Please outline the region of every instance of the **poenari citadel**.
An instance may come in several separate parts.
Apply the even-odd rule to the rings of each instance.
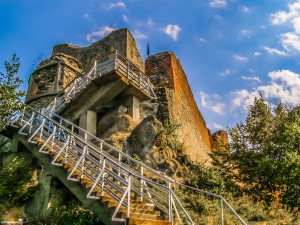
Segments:
[[[112,32],[102,39],[86,47],[80,47],[69,44],[60,44],[53,47],[52,55],[40,63],[30,76],[26,100],[27,108],[24,114],[16,116],[14,123],[3,133],[12,140],[10,147],[2,146],[0,154],[1,165],[13,164],[16,156],[25,160],[27,166],[32,168],[35,177],[34,184],[36,188],[32,196],[24,202],[20,210],[29,218],[34,218],[40,215],[50,215],[53,210],[68,201],[68,195],[73,195],[99,218],[102,224],[158,225],[171,224],[195,224],[177,195],[180,184],[197,163],[211,164],[209,154],[216,143],[215,139],[217,134],[228,142],[226,131],[220,131],[212,136],[197,106],[180,62],[172,52],[163,52],[151,55],[144,62],[139,54],[133,35],[126,29],[120,29]]]

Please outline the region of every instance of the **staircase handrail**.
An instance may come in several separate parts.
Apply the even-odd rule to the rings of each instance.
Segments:
[[[69,121],[64,118],[53,112],[51,112],[52,117],[55,117],[61,121],[60,123],[55,122],[58,126],[63,127],[59,124],[64,122],[67,124],[73,127],[86,134],[95,140],[96,140],[103,143],[110,148],[110,149],[133,162],[139,165],[145,169],[149,170],[151,172],[155,175],[160,177],[160,178],[164,179],[168,182],[173,182],[173,179],[162,173],[156,170],[155,170],[148,166],[135,159],[127,154],[119,150],[113,146],[84,129],[73,123]],[[41,113],[29,106],[31,109],[42,115],[42,113]],[[44,115],[47,119],[51,119],[51,118],[45,115]],[[76,135],[79,137],[80,136],[75,133],[73,134]],[[92,142],[91,144],[95,146]]]
[[[146,165],[136,160],[127,154],[120,151],[111,145],[102,140],[98,138],[92,134],[60,116],[52,112],[51,114],[53,118],[38,111],[29,106],[26,107],[31,110],[37,115],[40,115],[50,121],[61,129],[66,131],[70,133],[78,139],[79,139],[92,149],[97,152],[99,147],[93,143],[89,141],[89,138],[92,137],[109,146],[109,149],[114,151],[120,154],[118,158],[120,159],[120,155],[132,161],[141,166],[142,170],[145,168],[157,176],[158,176],[168,184],[168,186],[158,183],[150,179],[143,174],[136,170],[126,166],[122,166],[122,170],[126,171],[130,175],[145,182],[154,184],[164,189],[169,191],[169,216],[172,217],[172,207],[174,207],[175,213],[180,221],[180,217],[178,213],[177,208],[174,201],[175,200],[184,214],[191,224],[194,224],[191,219],[187,212],[184,208],[181,203],[176,196],[172,189],[172,184],[177,185],[196,191],[219,198],[221,200],[222,220],[222,225],[224,224],[223,202],[239,220],[243,225],[247,225],[245,222],[231,206],[222,196],[211,192],[206,191],[193,187],[174,181],[170,178],[166,176]],[[117,164],[116,165],[121,162],[117,162],[117,159],[104,151],[100,152],[107,159],[113,163],[116,161]],[[27,121],[21,116],[20,115],[22,121],[24,119],[24,123],[29,126],[32,126],[33,121],[32,116],[28,115],[30,119]],[[84,138],[78,134],[74,133],[74,128],[75,128],[84,133]],[[64,125],[72,126],[71,130]],[[140,191],[141,196],[144,194]],[[54,119],[57,117],[58,121]],[[87,134],[90,136],[88,138]]]
[[[75,126],[86,134],[88,132],[83,129],[72,123],[57,115],[56,115],[59,119],[59,121],[54,120],[56,119],[51,118],[47,115],[45,115],[29,106],[28,105],[28,109],[32,111],[32,115],[27,114],[28,119],[27,117],[28,123],[24,117],[24,123],[29,127],[29,130],[33,130],[33,134],[30,136],[32,137],[35,135],[39,128],[43,124],[39,123],[37,128],[34,132],[34,121],[33,117],[38,118],[38,115],[42,117],[39,120],[43,118],[49,120],[54,127],[58,129],[65,130],[66,134],[71,135],[79,139],[87,146],[89,146],[89,151],[93,154],[93,150],[100,154],[108,160],[111,161],[111,165],[115,164],[121,166],[122,170],[128,173],[129,175],[141,180],[142,181],[146,181],[169,191],[169,195],[170,199],[174,199],[178,202],[178,199],[172,195],[174,195],[170,187],[172,179],[165,176],[144,164],[121,152],[112,146],[108,144],[110,146],[110,150],[114,150],[116,151],[127,159],[130,159],[140,165],[143,169],[147,168],[154,174],[159,177],[167,183],[169,184],[169,187],[165,185],[160,184],[151,180],[140,173],[138,171],[131,168],[126,164],[115,160],[118,160],[104,151],[98,152],[100,148],[89,141],[86,135],[83,137],[73,132]],[[172,208],[177,212],[176,204],[172,201],[169,205],[169,211],[170,221],[173,221],[172,214]],[[184,215],[188,215],[184,208],[179,201],[180,210],[183,210]],[[151,201],[156,207],[160,208],[159,202]],[[191,217],[186,217],[190,220],[190,224],[192,225],[194,224],[190,218]],[[65,126],[74,126],[71,130]],[[142,196],[143,192],[134,192]],[[46,142],[52,137],[49,133],[49,137]],[[104,143],[105,143],[102,139],[97,139]],[[47,128],[49,129],[52,127],[48,125]],[[51,113],[52,117],[56,113]],[[63,124],[67,122],[69,124]],[[56,132],[55,130],[50,132]]]
[[[174,180],[173,184],[177,184],[178,185],[186,188],[192,190],[205,194],[215,197],[219,198],[221,201],[221,207],[222,221],[222,225],[224,225],[223,205],[224,202],[225,204],[230,210],[238,219],[243,225],[247,225],[247,224],[241,217],[232,207],[225,199],[223,196],[215,193],[210,192],[197,188],[188,185],[182,184],[184,183],[176,182]]]

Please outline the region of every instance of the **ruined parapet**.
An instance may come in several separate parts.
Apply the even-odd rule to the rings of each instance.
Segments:
[[[203,162],[209,159],[208,153],[211,151],[212,147],[211,135],[201,114],[197,106],[190,88],[184,71],[183,70],[179,61],[173,53],[169,52],[163,52],[149,57],[146,61],[146,73],[150,80],[155,86],[155,91],[158,98],[158,102],[159,104],[157,117],[164,123],[169,122],[174,122],[180,125],[178,130],[178,134],[185,147],[183,150],[183,154],[189,155],[193,161]]]
[[[73,82],[75,78],[79,77],[82,73],[82,64],[72,57],[62,54],[58,54],[41,62],[38,67],[34,70],[30,76],[29,81],[29,85],[26,99],[26,103],[34,107],[39,108],[45,105],[55,97],[59,94],[64,93],[68,86]]]
[[[113,56],[114,52],[117,50],[129,60],[133,64],[144,73],[144,63],[137,49],[136,43],[132,35],[127,28],[116,30],[105,37],[89,46],[85,47],[80,47],[69,44],[61,44],[53,47],[52,55],[55,55],[59,53],[63,53],[73,57],[80,61],[83,66],[85,71],[90,70],[96,60],[100,62],[105,61]]]

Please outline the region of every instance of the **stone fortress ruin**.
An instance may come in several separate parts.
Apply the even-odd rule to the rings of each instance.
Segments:
[[[71,192],[83,205],[87,206],[105,225],[125,223],[131,225],[164,225],[176,224],[177,219],[184,218],[190,224],[194,224],[173,191],[174,185],[188,175],[197,163],[210,163],[209,153],[216,144],[215,135],[211,135],[196,104],[185,73],[173,52],[163,52],[148,56],[145,62],[141,58],[132,34],[126,29],[120,29],[112,32],[102,39],[86,47],[81,47],[65,44],[54,46],[51,56],[40,63],[30,76],[29,85],[25,102],[28,106],[23,115],[19,117],[5,134],[12,139],[12,146],[0,163],[10,164],[14,156],[24,157],[30,166],[34,167],[37,189],[33,196],[21,208],[27,216],[34,217],[41,215],[50,215],[54,208],[63,205]],[[218,132],[225,140],[226,133]],[[70,190],[66,196],[62,190]]]
[[[179,125],[178,130],[178,137],[184,144],[183,154],[189,156],[192,161],[203,162],[209,160],[208,155],[212,148],[212,137],[196,104],[185,74],[176,56],[170,52],[164,52],[149,56],[144,63],[137,49],[136,43],[131,33],[126,29],[120,29],[113,32],[104,38],[86,47],[79,47],[68,44],[60,44],[53,48],[52,56],[40,63],[30,76],[26,103],[34,107],[39,108],[46,105],[56,97],[68,91],[70,85],[79,77],[87,73],[96,65],[100,66],[111,60],[115,60],[119,57],[124,64],[129,64],[129,69],[136,72],[139,76],[136,83],[132,82],[112,73],[92,82],[87,91],[62,110],[59,114],[70,120],[75,122],[83,128],[103,139],[104,130],[110,129],[113,125],[112,118],[124,113],[131,117],[135,126],[141,122],[142,118],[153,113],[162,124],[173,122]],[[151,92],[145,92],[146,87],[138,86],[142,78],[152,86]],[[130,125],[126,124],[127,119],[123,119],[125,127]]]

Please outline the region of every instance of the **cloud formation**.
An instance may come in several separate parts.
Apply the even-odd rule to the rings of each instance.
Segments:
[[[86,40],[89,42],[94,42],[98,39],[95,38],[100,38],[110,33],[114,30],[116,29],[109,26],[103,26],[105,27],[101,27],[98,31],[95,31],[86,35]]]
[[[246,76],[242,76],[240,77],[244,80],[250,81],[254,81],[261,82],[259,77],[255,76],[254,77]]]
[[[240,55],[233,55],[234,60],[238,62],[244,63],[248,61],[248,58]]]
[[[227,6],[227,1],[225,0],[213,0],[210,2],[210,6],[214,7],[215,8],[223,8]]]
[[[243,107],[245,110],[248,105],[253,104],[254,98],[257,97],[261,94],[267,99],[274,99],[294,105],[299,105],[300,93],[300,75],[288,70],[279,70],[277,71],[269,72],[268,76],[270,80],[268,84],[259,86],[254,89],[250,91],[244,89],[235,91],[231,93],[231,98],[232,96],[231,102],[234,108],[239,107]]]
[[[178,35],[181,30],[181,29],[178,25],[174,25],[170,24],[168,25],[163,29],[164,33],[165,33],[169,36],[174,40],[177,41],[178,39]]]
[[[251,30],[247,29],[243,29],[239,31],[238,35],[238,39],[241,39],[239,40],[247,38],[248,39],[251,37],[253,32]]]
[[[124,2],[118,2],[114,3],[110,3],[108,6],[108,9],[119,8],[125,9],[126,6]]]
[[[234,73],[236,71],[228,69],[227,70],[226,68],[223,72],[219,73],[219,76],[225,77],[230,75]]]
[[[134,30],[133,33],[134,38],[137,39],[147,39],[148,37],[144,34],[137,30]]]
[[[289,55],[285,52],[274,48],[264,47],[264,51],[265,49],[266,51],[269,55],[279,55],[284,56]]]
[[[201,91],[200,94],[201,105],[202,107],[210,110],[218,114],[223,115],[224,115],[224,113],[223,109],[225,108],[225,104],[224,104],[220,102],[221,98],[216,94],[210,95],[206,93]]]
[[[280,41],[285,50],[289,52],[293,52],[300,53],[300,36],[299,38],[300,32],[300,1],[296,1],[296,2],[288,4],[288,11],[280,11],[273,14],[271,14],[271,23],[274,25],[280,25],[286,23],[287,23],[291,24],[292,28],[291,32],[284,33],[280,35]]]

